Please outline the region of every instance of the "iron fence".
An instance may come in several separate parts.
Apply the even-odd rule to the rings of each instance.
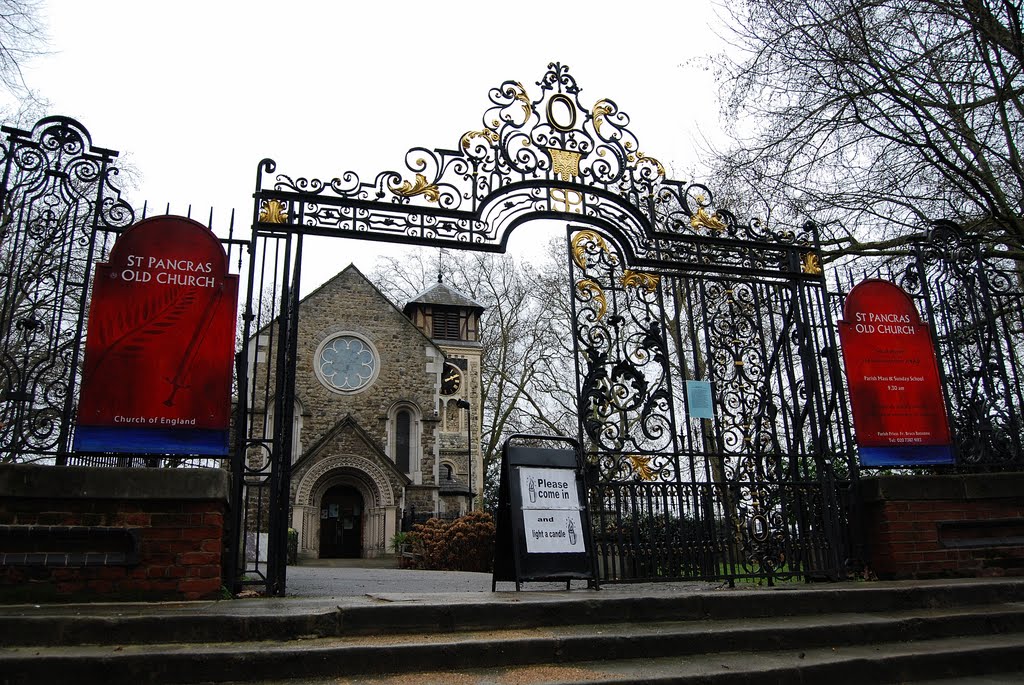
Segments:
[[[408,532],[412,530],[415,525],[425,523],[431,519],[438,519],[442,521],[449,522],[456,520],[462,516],[457,512],[445,512],[439,513],[421,512],[417,512],[415,508],[407,509],[403,509],[401,513],[401,532]]]
[[[604,581],[715,579],[727,581],[837,578],[856,555],[856,498],[850,495],[859,476],[835,328],[844,295],[860,277],[882,277],[901,285],[914,299],[934,334],[960,471],[1020,470],[1024,459],[1022,363],[1024,354],[1024,269],[1018,261],[986,251],[986,243],[945,221],[905,252],[880,263],[848,265],[829,288],[821,271],[814,227],[771,232],[754,220],[744,225],[714,205],[708,188],[667,180],[655,159],[633,157],[623,118],[611,132],[610,105],[590,110],[575,102],[578,91],[565,66],[553,65],[540,94],[524,111],[550,113],[550,100],[573,107],[600,153],[565,152],[541,131],[548,157],[521,153],[522,122],[505,117],[502,136],[490,129],[465,134],[462,151],[418,151],[436,165],[434,183],[421,188],[388,171],[372,183],[294,179],[280,174],[264,189],[275,164],[265,159],[260,166],[250,239],[234,239],[233,216],[224,244],[236,273],[247,275],[236,368],[236,409],[230,459],[74,453],[71,449],[92,273],[119,234],[138,218],[116,186],[115,151],[94,147],[87,131],[71,118],[47,117],[29,131],[3,128],[0,239],[0,461],[152,468],[231,468],[234,477],[233,510],[225,552],[227,581],[283,593],[295,405],[296,333],[303,234],[313,233],[499,251],[511,229],[530,218],[572,219],[567,245],[581,445],[596,468],[590,495],[599,565]],[[707,382],[717,410],[711,417],[692,410],[688,383]],[[517,82],[491,94],[496,108],[518,112],[527,94]],[[436,515],[402,511],[402,531]],[[575,119],[556,130],[559,140],[575,126]],[[624,160],[622,168],[608,166],[605,157]],[[469,183],[470,192],[447,191]],[[477,170],[490,169],[486,184]]]
[[[913,298],[923,321],[930,326],[935,344],[944,398],[948,413],[956,463],[951,467],[933,467],[936,471],[985,472],[1024,469],[1024,365],[1024,263],[992,251],[984,236],[968,235],[954,223],[938,221],[926,237],[911,244],[905,253],[866,265],[858,261],[835,273],[831,305],[838,314],[847,292],[863,278],[881,278],[899,285]]]

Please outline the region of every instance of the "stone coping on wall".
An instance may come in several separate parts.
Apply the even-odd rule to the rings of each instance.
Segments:
[[[155,468],[117,468],[68,466],[62,467],[31,464],[2,464],[0,468],[0,497],[33,498],[164,500],[221,501],[227,503],[230,495],[230,475],[226,470],[213,468],[185,469]]]
[[[865,477],[860,480],[860,492],[864,504],[886,501],[937,500],[979,500],[1024,497],[1024,472],[990,474],[920,475],[902,475]]]

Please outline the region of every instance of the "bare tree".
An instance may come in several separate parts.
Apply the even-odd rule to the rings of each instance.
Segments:
[[[486,307],[481,324],[483,409],[482,450],[489,485],[496,487],[496,470],[500,462],[501,447],[508,436],[519,432],[572,436],[576,433],[575,376],[570,320],[564,249],[559,242],[536,266],[501,255],[472,252],[441,256],[421,250],[407,255],[381,258],[373,272],[372,279],[393,301],[401,303],[434,282],[440,267],[447,283]]]
[[[0,84],[19,99],[31,95],[24,78],[23,67],[30,59],[44,53],[47,43],[44,28],[39,17],[41,4],[38,0],[0,0]]]
[[[727,194],[763,208],[774,207],[776,213],[816,219],[826,230],[826,247],[845,253],[869,253],[893,248],[936,218],[952,219],[986,237],[993,252],[1024,258],[1024,173],[1019,146],[1024,125],[1024,60],[1020,3],[1003,0],[812,0],[796,3],[785,0],[723,0],[736,58],[722,57],[717,63],[725,94],[723,109],[736,145],[716,153],[715,172]]]

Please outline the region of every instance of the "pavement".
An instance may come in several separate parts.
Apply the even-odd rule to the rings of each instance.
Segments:
[[[286,571],[286,596],[301,598],[320,598],[324,599],[386,593],[436,593],[489,592],[491,588],[491,575],[484,573],[452,572],[399,569],[394,558],[377,559],[346,559],[312,560],[289,566]]]
[[[348,559],[308,560],[286,568],[286,596],[304,599],[333,599],[387,595],[414,595],[472,593],[502,594],[509,591],[515,593],[515,584],[511,582],[498,582],[497,593],[491,593],[492,577],[490,573],[480,573],[399,569],[394,558],[376,559]],[[710,590],[723,587],[723,583],[695,582],[649,583],[604,585],[600,592],[606,595],[680,593]],[[525,592],[566,592],[565,582],[548,583],[532,582],[522,584]],[[583,581],[572,581],[570,594],[593,593]],[[481,598],[470,596],[462,599],[477,601]]]

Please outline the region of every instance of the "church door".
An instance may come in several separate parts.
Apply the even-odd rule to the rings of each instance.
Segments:
[[[326,492],[321,502],[320,523],[320,558],[359,558],[361,554],[361,544],[363,501],[361,495],[353,487],[341,485],[332,488]]]

